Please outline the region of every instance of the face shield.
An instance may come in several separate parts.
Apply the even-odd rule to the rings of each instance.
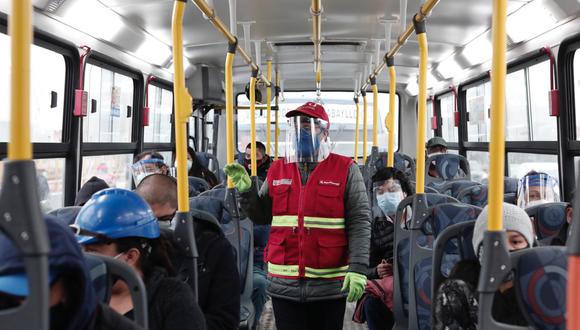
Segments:
[[[328,122],[317,118],[313,118],[305,116],[296,116],[288,118],[289,127],[287,131],[286,141],[287,145],[286,152],[286,162],[290,163],[303,162],[320,162],[327,158],[330,153],[328,137]]]
[[[136,186],[146,177],[153,174],[167,174],[167,167],[163,160],[159,159],[153,159],[149,159],[141,160],[131,166],[131,170],[134,181]]]
[[[559,202],[560,200],[558,184],[557,180],[553,177],[544,173],[525,175],[518,183],[518,199],[517,204],[519,207],[524,209],[536,205],[552,202]]]
[[[399,204],[403,199],[405,197],[401,186],[399,181],[395,179],[388,179],[388,180],[373,182],[373,195],[377,206],[383,213],[393,219],[395,218],[396,211]]]

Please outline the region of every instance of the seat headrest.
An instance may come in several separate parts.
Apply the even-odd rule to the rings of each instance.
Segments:
[[[74,223],[77,216],[81,208],[81,206],[67,206],[69,207],[64,207],[50,211],[48,214],[54,216],[58,222],[68,227],[70,225]]]
[[[466,158],[460,155],[452,154],[437,154],[429,157],[426,163],[427,170],[429,170],[429,167],[433,164],[438,175],[437,179],[440,180],[446,181],[463,178],[470,179],[470,173],[469,164]]]
[[[538,240],[540,240],[557,235],[560,230],[566,221],[566,211],[567,203],[559,202],[547,203],[526,208],[525,210],[532,220],[535,228]]]

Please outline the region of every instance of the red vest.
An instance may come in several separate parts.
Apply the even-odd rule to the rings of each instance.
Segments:
[[[269,170],[267,179],[269,195],[272,200],[272,224],[265,256],[268,266],[268,271],[271,276],[293,279],[298,278],[323,278],[332,279],[344,277],[348,266],[348,242],[345,230],[344,205],[344,195],[349,168],[353,161],[349,158],[331,153],[328,158],[317,165],[310,175],[305,186],[302,186],[297,163],[286,164],[283,159],[274,162]]]

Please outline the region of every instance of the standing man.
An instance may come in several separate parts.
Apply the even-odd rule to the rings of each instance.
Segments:
[[[267,173],[271,165],[272,161],[270,157],[266,153],[266,148],[264,144],[260,141],[256,141],[256,152],[257,172],[257,176],[261,182],[266,182]],[[251,143],[247,145],[245,152],[245,160],[244,165],[249,174],[251,171]]]
[[[309,102],[286,114],[289,124],[285,159],[274,162],[270,168],[266,181],[258,192],[258,187],[253,186],[245,169],[239,163],[226,166],[225,171],[240,192],[242,208],[256,224],[272,224],[265,256],[268,270],[268,291],[272,298],[277,329],[342,329],[346,301],[345,296],[350,303],[360,298],[365,289],[370,245],[370,208],[362,176],[356,164],[349,158],[329,152],[328,141],[329,118],[321,104]]]

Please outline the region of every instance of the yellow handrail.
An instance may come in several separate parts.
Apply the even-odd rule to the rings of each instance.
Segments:
[[[488,199],[489,210],[488,217],[488,231],[500,231],[503,227],[503,194],[504,188],[503,179],[504,175],[505,139],[505,90],[506,68],[506,47],[507,39],[506,34],[507,0],[495,0],[493,7],[492,34],[493,50],[491,79],[492,99],[492,104],[490,118],[491,123],[490,154],[489,190]]]
[[[188,190],[187,155],[187,123],[192,111],[191,107],[192,99],[187,90],[185,85],[185,81],[183,59],[183,19],[186,2],[175,1],[172,19],[172,35],[173,47],[174,69],[174,84],[175,122],[176,158],[177,166],[178,208],[179,212],[189,212]]]
[[[367,104],[366,93],[365,91],[361,91],[361,92],[363,99],[363,165],[366,165],[367,155]]]
[[[359,115],[359,110],[358,97],[355,97],[354,100],[356,108],[356,112],[355,131],[355,136],[354,155],[354,160],[357,165],[358,165],[358,154],[359,134],[359,120],[360,122]]]
[[[394,132],[395,128],[395,124],[394,120],[395,114],[396,83],[396,74],[392,57],[387,59],[387,64],[389,71],[389,109],[387,121],[388,121],[388,154],[387,167],[394,167],[394,142],[395,136]]]
[[[373,100],[373,147],[378,147],[378,141],[377,137],[378,131],[378,89],[376,83],[376,78],[373,78],[372,82]]]
[[[279,128],[279,98],[280,74],[279,70],[276,70],[276,82],[275,101],[275,105],[277,110],[275,113],[275,135],[274,156],[274,160],[278,160],[278,156]]]
[[[266,152],[269,156],[270,154],[271,134],[271,86],[267,86],[266,95],[267,100],[266,101],[266,115],[267,119],[266,126]],[[271,80],[271,76],[272,60],[267,60],[267,78],[269,82]]]
[[[32,148],[30,136],[30,74],[31,70],[30,61],[30,51],[32,40],[32,7],[29,0],[16,1],[12,1],[12,12],[9,18],[9,33],[11,36],[11,56],[12,62],[11,85],[11,99],[10,142],[8,145],[8,160],[28,160],[32,159]]]
[[[257,176],[257,170],[256,149],[256,135],[255,112],[255,90],[257,71],[253,71],[250,80],[250,117],[251,149],[251,176]]]
[[[232,46],[238,43],[236,40],[235,44],[230,44],[226,57],[225,66],[225,84],[226,106],[226,142],[227,164],[233,164],[234,160],[234,148],[233,125],[234,121],[233,106],[233,81],[232,77],[233,69],[233,65],[235,54],[235,47]],[[233,189],[234,185],[230,177],[228,177],[227,186],[228,188]]]
[[[426,33],[425,31],[418,30],[417,37],[419,44],[420,55],[419,68],[419,82],[418,105],[418,119],[417,130],[416,157],[417,161],[416,182],[416,194],[424,194],[425,174],[425,138],[426,116],[427,75],[428,55],[428,47]],[[424,21],[420,22],[424,28]]]

